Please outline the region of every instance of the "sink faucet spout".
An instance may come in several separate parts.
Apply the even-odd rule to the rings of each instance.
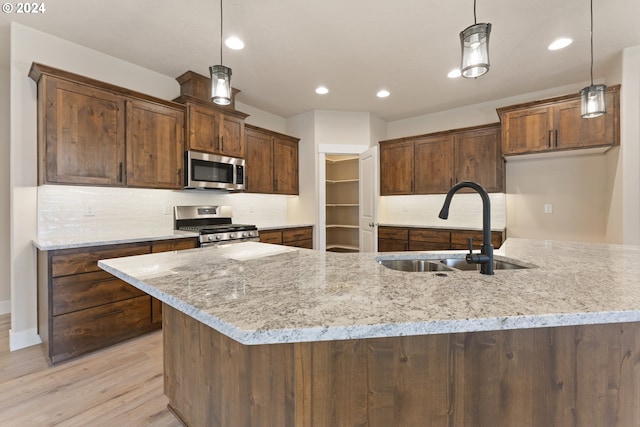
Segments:
[[[481,274],[494,275],[493,260],[493,247],[491,243],[491,233],[490,216],[491,212],[490,205],[490,199],[486,190],[480,185],[474,182],[466,181],[455,184],[448,192],[442,208],[439,214],[439,218],[447,220],[449,213],[449,208],[454,194],[459,190],[463,188],[470,188],[474,190],[481,196],[483,205],[483,242],[480,255],[472,254],[471,240],[469,245],[470,253],[466,256],[467,262],[481,264]]]

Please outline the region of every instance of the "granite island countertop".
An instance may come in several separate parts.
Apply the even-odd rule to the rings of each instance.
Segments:
[[[390,258],[422,257],[426,259],[439,258],[444,254],[463,257],[465,251],[372,253],[342,254],[251,242],[99,261],[100,267],[177,309],[243,344],[268,344],[496,330],[640,321],[640,246],[631,246],[517,239],[510,238],[495,253],[497,259],[515,260],[538,267],[518,270],[496,270],[495,276],[484,276],[475,271],[437,272],[405,272],[388,269],[375,261],[376,256]]]

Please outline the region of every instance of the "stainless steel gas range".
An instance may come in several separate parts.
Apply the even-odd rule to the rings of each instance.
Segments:
[[[175,228],[177,230],[199,232],[199,246],[210,246],[248,241],[259,241],[259,233],[256,225],[238,224],[232,224],[232,211],[230,206],[175,206],[174,210]]]

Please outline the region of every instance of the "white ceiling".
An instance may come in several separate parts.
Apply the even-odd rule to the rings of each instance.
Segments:
[[[477,22],[490,22],[492,26],[490,45],[491,71],[477,80],[447,79],[446,74],[460,63],[459,32],[473,23],[473,0],[398,0],[394,2],[379,0],[224,0],[224,36],[235,34],[244,39],[246,47],[240,51],[224,50],[224,64],[233,68],[232,85],[242,91],[237,101],[286,117],[313,110],[365,111],[389,121],[506,97],[589,81],[589,0],[477,0]],[[32,27],[170,76],[177,76],[188,70],[208,76],[208,66],[219,63],[219,2],[215,0],[172,1],[168,0],[57,0],[45,2],[46,13],[37,15],[0,14],[0,34],[5,34],[10,20]],[[622,48],[640,45],[640,0],[594,0],[594,80],[600,81],[616,73]],[[574,38],[574,44],[561,51],[551,52],[545,48],[554,39],[561,36]],[[314,88],[321,84],[328,86],[331,93],[323,96],[315,95]],[[375,95],[380,88],[388,89],[392,96],[379,100]]]

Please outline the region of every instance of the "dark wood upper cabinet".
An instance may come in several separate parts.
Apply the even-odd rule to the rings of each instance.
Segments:
[[[454,183],[464,181],[472,181],[480,183],[487,191],[494,192],[504,191],[504,172],[500,138],[500,125],[496,124],[453,130],[418,136],[380,142],[380,185],[381,195],[438,194],[446,193]]]
[[[380,189],[381,195],[406,195],[414,193],[414,145],[413,141],[392,140],[394,141],[380,141]]]
[[[472,181],[480,183],[488,192],[499,192],[504,191],[504,164],[501,151],[501,128],[497,124],[490,127],[460,132],[454,135],[455,173],[454,182]]]
[[[620,85],[607,87],[606,96],[607,113],[597,118],[585,119],[581,118],[580,94],[575,94],[501,108],[497,109],[502,125],[502,133],[503,155],[510,155],[524,154],[618,145],[620,141],[619,134],[619,97]]]
[[[246,191],[256,193],[273,193],[273,141],[271,135],[262,131],[246,128],[246,155],[245,159],[246,165]]]
[[[299,193],[299,161],[298,138],[275,135],[273,139],[274,179],[274,193],[279,194],[285,194],[294,195]]]
[[[45,75],[40,81],[38,86],[39,110],[39,183],[83,184],[119,186],[125,185],[124,175],[125,147],[125,97],[97,88]]]
[[[298,145],[299,139],[253,126],[246,126],[245,134],[246,164],[246,192],[255,193],[286,194],[292,195],[299,194],[299,155]]]
[[[53,183],[176,189],[182,188],[182,177],[184,142],[184,106],[40,64],[33,63],[29,75],[38,84],[38,166],[39,184]]]
[[[140,100],[128,100],[127,105],[127,128],[126,132],[127,148],[127,185],[135,187],[174,189],[180,189],[184,187],[182,170],[184,147],[184,111]]]
[[[446,193],[453,183],[454,178],[453,161],[453,146],[451,136],[435,136],[431,137],[418,139],[414,141],[415,158],[415,184],[414,193],[421,194]]]
[[[187,121],[188,149],[203,152],[241,158],[245,158],[244,121],[247,115],[242,113],[227,111],[223,112],[218,110],[213,106],[202,105],[197,101],[186,102],[188,119]]]

